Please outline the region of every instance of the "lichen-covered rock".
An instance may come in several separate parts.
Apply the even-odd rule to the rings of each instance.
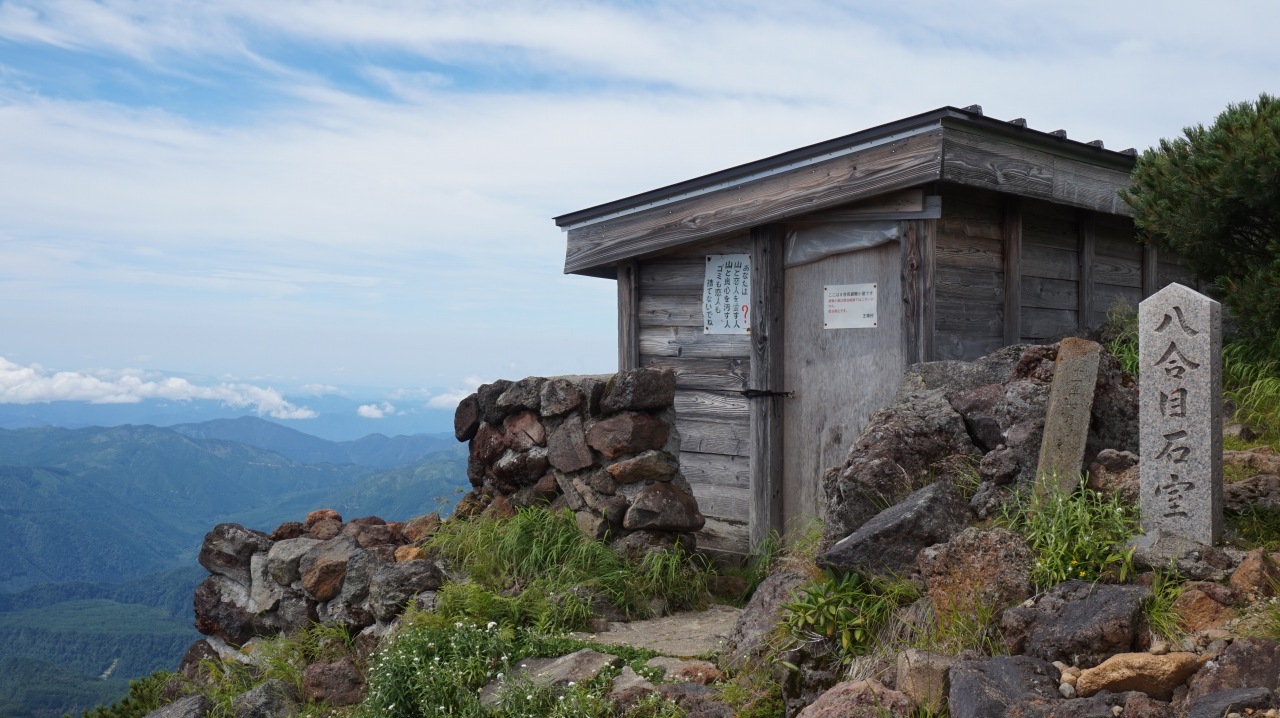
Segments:
[[[1273,596],[1280,585],[1280,563],[1262,547],[1247,553],[1230,577],[1229,582],[1232,589],[1241,595],[1251,595],[1261,597]]]
[[[607,382],[600,403],[601,412],[606,415],[626,410],[639,411],[661,409],[672,405],[674,400],[676,381],[674,372],[669,369],[659,369],[646,367],[619,372]]]
[[[945,543],[924,548],[918,555],[917,565],[935,609],[939,614],[975,614],[982,606],[998,611],[1024,600],[1032,594],[1031,572],[1034,565],[1034,556],[1029,546],[1020,534],[1004,529],[982,530],[968,527]]]
[[[499,397],[513,384],[507,380],[498,380],[492,383],[481,385],[476,392],[477,401],[479,405],[481,420],[492,425],[500,424],[507,412],[498,406]]]
[[[1057,585],[1040,598],[1033,607],[1018,607],[1007,610],[1003,615],[1001,625],[1010,654],[1024,654],[1047,661],[1059,661],[1084,668],[1096,666],[1110,656],[1133,651],[1142,623],[1141,603],[1150,595],[1150,589],[1144,586],[1097,584],[1075,580]]]
[[[932,479],[930,469],[936,464],[954,455],[978,455],[961,417],[947,401],[942,390],[922,390],[901,392],[893,405],[876,413],[854,445],[842,466],[823,477],[823,488],[827,501],[823,536],[824,544],[829,545],[851,534],[877,514],[883,505],[896,503]]]
[[[649,450],[629,459],[622,460],[607,467],[607,473],[617,481],[623,483],[635,483],[641,481],[668,481],[679,471],[679,464],[676,459],[663,451]]]
[[[293,686],[280,680],[273,679],[264,682],[234,698],[231,705],[234,718],[289,718],[297,714],[300,709]]]
[[[945,542],[966,527],[971,517],[968,504],[955,486],[947,482],[938,482],[918,490],[899,503],[881,512],[850,535],[843,538],[819,556],[818,562],[821,567],[842,573],[905,574],[915,563],[918,554],[923,548]]]
[[[896,688],[909,698],[913,705],[931,711],[930,715],[945,714],[950,683],[950,671],[957,661],[955,657],[942,655],[917,649],[905,649],[898,654],[896,664]]]
[[[1280,690],[1280,642],[1263,638],[1239,638],[1214,659],[1194,674],[1188,682],[1187,705],[1194,705],[1200,698],[1216,692],[1243,687],[1260,687],[1272,692]]]
[[[383,621],[389,620],[400,614],[412,598],[418,594],[439,589],[445,580],[440,571],[431,561],[408,561],[388,565],[380,565],[371,578],[368,596],[368,604],[375,617]]]
[[[254,553],[269,551],[273,542],[266,534],[248,529],[236,523],[224,523],[216,526],[205,535],[198,557],[198,563],[211,573],[225,576],[230,579],[245,586],[249,585],[250,559]]]
[[[267,569],[272,578],[279,584],[287,586],[298,580],[300,576],[298,567],[301,557],[321,541],[308,537],[300,537],[276,542],[267,553]]]
[[[680,533],[700,531],[705,523],[705,519],[698,509],[697,503],[692,495],[668,482],[660,482],[645,487],[634,498],[623,520],[623,527],[628,530],[670,531]]]
[[[551,434],[547,447],[547,455],[551,466],[562,472],[574,472],[592,465],[593,459],[591,450],[587,445],[586,433],[581,418],[576,415],[568,416]]]
[[[730,666],[736,668],[759,659],[766,651],[769,632],[782,621],[783,605],[794,600],[797,590],[811,581],[812,577],[795,571],[780,571],[769,576],[759,585],[744,610],[735,623],[727,639],[724,652]]]
[[[351,657],[344,657],[333,661],[311,663],[304,669],[303,682],[303,691],[307,698],[314,701],[322,701],[331,706],[344,706],[355,705],[363,701],[367,686],[361,673]]]
[[[551,378],[544,383],[541,390],[540,403],[540,412],[543,417],[553,417],[563,415],[580,407],[584,399],[582,391],[572,381],[562,378]]]
[[[997,656],[989,659],[967,660],[959,662],[951,668],[948,707],[950,718],[1038,718],[1049,708],[1061,702],[1056,681],[1057,669],[1047,662],[1027,656]]]

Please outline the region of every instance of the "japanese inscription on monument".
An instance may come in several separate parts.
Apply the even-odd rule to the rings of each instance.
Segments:
[[[1140,370],[1140,506],[1145,533],[1190,540],[1202,544],[1214,544],[1222,535],[1221,327],[1219,303],[1175,282],[1139,304]]]
[[[750,334],[750,254],[728,254],[724,255],[708,255],[703,286],[703,331],[708,334]]]

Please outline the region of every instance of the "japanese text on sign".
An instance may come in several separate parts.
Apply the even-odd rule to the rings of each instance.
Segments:
[[[729,254],[725,255],[708,255],[703,288],[703,320],[704,332],[708,334],[750,334],[750,256],[746,254]]]
[[[1169,465],[1160,472],[1161,478],[1155,486],[1155,495],[1163,504],[1162,518],[1188,517],[1184,507],[1185,493],[1196,488],[1195,482],[1186,479],[1174,464],[1186,463],[1193,450],[1181,442],[1188,437],[1188,431],[1179,428],[1186,417],[1187,389],[1183,384],[1186,373],[1199,369],[1200,365],[1185,356],[1175,343],[1179,334],[1187,339],[1200,333],[1186,323],[1180,306],[1174,305],[1171,313],[1166,313],[1154,332],[1161,335],[1161,340],[1168,338],[1168,345],[1161,356],[1149,370],[1154,371],[1163,370],[1164,378],[1160,391],[1159,412],[1163,422],[1161,433],[1164,443],[1154,458]]]
[[[864,284],[834,285],[824,286],[823,300],[824,328],[828,329],[849,328],[872,328],[877,326],[877,284]]]

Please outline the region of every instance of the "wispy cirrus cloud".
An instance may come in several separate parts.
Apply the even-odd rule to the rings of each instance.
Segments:
[[[136,403],[150,399],[178,401],[211,400],[233,408],[246,408],[277,419],[311,419],[317,416],[316,411],[290,403],[275,389],[243,383],[221,383],[209,386],[195,384],[181,377],[164,376],[138,370],[52,371],[37,364],[23,366],[0,357],[0,404],[26,404],[59,401],[80,401],[98,404]]]

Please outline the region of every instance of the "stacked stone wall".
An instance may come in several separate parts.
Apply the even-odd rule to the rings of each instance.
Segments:
[[[455,438],[470,442],[468,473],[473,489],[458,504],[457,515],[509,515],[521,507],[543,506],[573,510],[580,530],[592,538],[613,540],[620,548],[640,550],[679,542],[688,549],[695,547],[692,534],[703,527],[704,519],[678,464],[679,440],[674,414],[675,376],[670,370],[644,368],[607,376],[529,378],[485,384],[459,404],[455,416]]]

